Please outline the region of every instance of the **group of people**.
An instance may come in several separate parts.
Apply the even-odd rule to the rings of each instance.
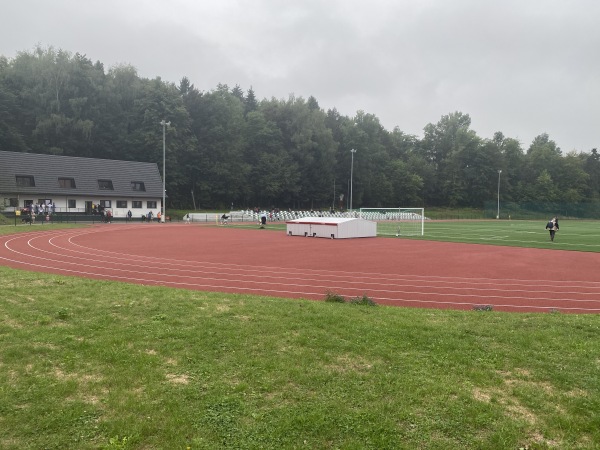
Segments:
[[[21,214],[29,214],[33,215],[48,214],[53,214],[55,211],[55,203],[49,203],[47,204],[43,203],[38,204],[31,204],[21,209]]]
[[[268,212],[258,207],[254,207],[252,211],[253,211],[255,215],[262,214],[266,215],[269,221],[281,220],[280,213],[280,209],[278,208],[271,208]]]
[[[91,211],[93,215],[97,215],[98,214],[102,216],[104,216],[105,211],[105,207],[103,205],[92,203],[92,207]]]
[[[158,223],[162,221],[162,214],[159,210],[155,215],[152,211],[148,211],[147,213],[141,215],[140,217],[142,222],[151,222],[155,219]],[[125,213],[125,218],[126,222],[129,222],[133,220],[133,214],[131,210],[128,210],[126,214]],[[170,221],[169,215],[168,217],[167,215],[165,220]]]
[[[142,222],[149,221],[147,222],[152,222],[154,215],[152,211],[150,211],[146,214],[142,214],[141,217]],[[156,215],[156,218],[157,222],[161,222],[162,216],[161,212],[159,210]],[[128,211],[127,216],[130,221],[131,218],[131,211]]]
[[[21,216],[21,221],[30,224],[35,223],[36,216],[41,215],[46,215],[46,220],[49,220],[49,216],[55,213],[55,204],[51,202],[50,203],[30,204],[26,206],[20,210]]]

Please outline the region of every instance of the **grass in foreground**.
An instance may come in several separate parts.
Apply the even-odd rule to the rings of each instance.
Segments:
[[[478,448],[483,449],[552,448],[593,448],[600,440],[600,319],[594,315],[522,314],[406,309],[206,293],[55,276],[0,268],[0,448],[161,449],[271,448],[416,449]]]

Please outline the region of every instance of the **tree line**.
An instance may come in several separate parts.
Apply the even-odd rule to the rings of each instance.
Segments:
[[[0,55],[0,150],[159,163],[162,174],[162,119],[171,123],[166,129],[166,187],[169,207],[182,208],[270,207],[291,208],[347,208],[351,183],[353,207],[437,206],[482,208],[484,201],[494,200],[500,190],[502,201],[523,202],[583,202],[600,200],[600,156],[597,151],[564,153],[547,134],[538,135],[525,150],[519,141],[496,131],[492,138],[480,138],[471,128],[470,115],[454,111],[425,126],[422,139],[398,129],[386,130],[375,115],[360,111],[353,117],[341,115],[336,109],[322,110],[316,98],[258,99],[253,90],[221,84],[207,93],[199,90],[184,76],[178,84],[140,77],[132,65],[119,65],[106,70],[102,62],[94,62],[84,55],[50,47],[20,52],[12,60]]]

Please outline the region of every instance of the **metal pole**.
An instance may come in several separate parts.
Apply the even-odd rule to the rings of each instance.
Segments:
[[[502,172],[502,170],[498,170],[498,195],[497,200],[498,198],[497,209],[497,219],[499,219],[500,213],[500,176]]]
[[[351,149],[351,169],[350,188],[350,204],[349,208],[351,212],[353,209],[353,164],[354,154],[356,153],[356,149]]]
[[[170,126],[170,122],[165,122],[167,121],[163,120],[159,123],[163,126],[163,192],[161,210],[162,211],[161,216],[161,222],[163,223],[165,222],[166,204],[166,126]]]
[[[333,197],[332,206],[332,210],[335,210],[336,191],[335,179],[334,177],[333,184]]]
[[[346,201],[346,209],[349,210],[349,204],[350,194],[349,196],[350,188],[350,181],[348,178],[347,182],[347,186]]]

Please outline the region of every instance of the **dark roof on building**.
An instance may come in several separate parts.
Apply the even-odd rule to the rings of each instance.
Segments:
[[[9,194],[34,194],[69,195],[106,197],[162,198],[162,179],[156,163],[125,161],[26,153],[0,151],[0,193]],[[33,176],[35,186],[17,186],[17,176],[22,177]],[[74,179],[75,188],[60,187],[59,178]],[[101,189],[97,180],[108,180],[112,182],[113,189]],[[135,190],[131,182],[139,182],[143,183],[145,190]]]

